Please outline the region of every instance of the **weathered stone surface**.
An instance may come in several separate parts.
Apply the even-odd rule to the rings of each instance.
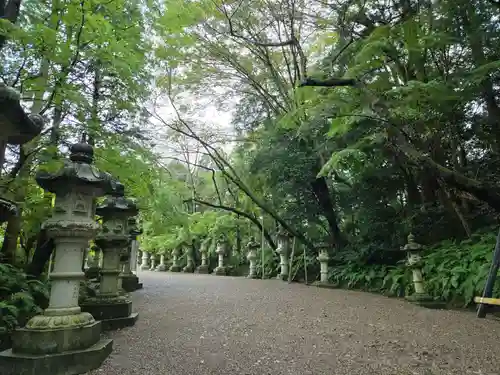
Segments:
[[[0,374],[5,375],[76,375],[85,373],[101,366],[104,361],[112,352],[113,341],[109,339],[102,339],[95,344],[85,349],[70,351],[48,355],[33,355],[16,353],[9,349],[0,353]]]
[[[81,350],[90,347],[99,341],[101,328],[100,323],[94,321],[94,323],[81,326],[70,326],[65,328],[37,330],[24,328],[18,329],[12,334],[12,349],[14,353],[19,353],[32,354],[37,355],[59,353],[66,351]]]
[[[127,275],[122,278],[122,285],[123,289],[127,292],[132,292],[138,289],[139,289],[139,279],[136,275],[132,274],[128,275]],[[141,286],[142,288],[142,283]]]
[[[319,288],[336,289],[340,287],[336,284],[329,283],[328,281],[323,281],[319,280],[321,281],[316,281],[311,284],[312,286],[321,287]]]
[[[199,266],[198,266],[195,272],[201,274],[208,274],[209,270],[209,269],[208,265],[203,265],[203,264]]]
[[[123,318],[129,316],[132,312],[132,302],[125,300],[120,300],[117,298],[115,302],[110,300],[107,304],[106,302],[94,299],[85,301],[81,306],[82,311],[88,312],[97,320],[101,321],[105,319]]]
[[[138,318],[139,314],[137,313],[133,313],[129,315],[130,316],[111,319],[105,319],[101,321],[102,325],[102,330],[105,331],[110,331],[124,328],[134,326]]]

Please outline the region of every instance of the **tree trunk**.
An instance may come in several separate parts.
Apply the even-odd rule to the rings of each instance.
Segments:
[[[340,230],[338,226],[337,215],[335,211],[334,206],[331,199],[330,192],[328,186],[324,177],[322,177],[314,180],[311,184],[313,191],[317,201],[323,212],[323,215],[326,219],[328,223],[330,231],[331,239],[337,250],[345,247],[345,241]]]
[[[37,244],[31,263],[26,267],[26,273],[31,277],[35,278],[39,278],[48,262],[55,247],[53,239],[49,239],[45,230],[41,230],[38,235]]]

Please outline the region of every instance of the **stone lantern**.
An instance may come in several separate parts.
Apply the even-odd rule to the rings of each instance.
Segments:
[[[186,252],[186,259],[187,263],[183,270],[184,273],[190,273],[194,272],[195,265],[194,267],[193,251],[192,246],[186,243],[185,243],[183,247],[185,248]]]
[[[170,268],[169,267],[169,271],[174,272],[180,272],[181,268],[178,264],[178,258],[180,255],[180,249],[179,247],[175,247],[172,251],[172,264]]]
[[[291,236],[284,229],[278,233],[278,246],[276,250],[280,257],[280,273],[277,278],[283,280],[288,280],[289,264],[289,259]]]
[[[425,291],[422,273],[422,258],[421,254],[424,249],[422,245],[418,244],[415,240],[415,236],[411,233],[407,236],[407,244],[401,249],[407,253],[407,260],[406,265],[412,270],[412,280],[414,288],[414,294],[405,297],[410,302],[430,308],[439,308],[445,305],[443,301],[436,301],[430,296]]]
[[[209,268],[207,263],[208,245],[208,240],[204,240],[201,244],[199,251],[201,255],[201,265],[197,267],[196,272],[197,273],[204,274],[208,274]]]
[[[224,265],[224,256],[227,252],[227,241],[223,238],[221,237],[218,242],[216,252],[218,256],[218,266],[215,268],[214,273],[216,275],[226,275],[226,268]]]
[[[100,340],[101,323],[96,321],[92,315],[83,311],[78,305],[80,281],[84,279],[82,268],[84,250],[98,231],[99,226],[94,219],[95,209],[95,198],[103,195],[109,189],[110,176],[101,172],[92,165],[93,157],[93,148],[84,142],[70,146],[70,160],[58,171],[52,174],[41,172],[37,174],[36,180],[43,189],[56,194],[53,215],[42,225],[49,237],[53,239],[55,244],[55,265],[50,275],[51,285],[49,306],[41,315],[37,315],[30,319],[24,328],[18,329],[12,334],[12,349],[0,353],[0,373],[4,375],[25,374],[50,375],[69,375],[85,373],[100,366],[112,349],[112,340]]]
[[[156,268],[156,271],[161,272],[163,272],[167,271],[167,267],[165,259],[165,253],[161,253],[160,255],[160,259],[159,264]]]
[[[135,217],[130,218],[128,223],[129,227],[130,240],[129,251],[130,254],[128,263],[125,265],[123,274],[122,279],[122,285],[123,289],[127,292],[131,292],[142,288],[142,283],[139,282],[139,278],[134,272],[137,268],[138,246],[137,236],[142,234],[142,230],[137,226],[137,222]]]
[[[132,313],[132,302],[124,295],[120,295],[118,288],[118,277],[120,273],[120,257],[126,250],[130,241],[130,237],[128,225],[128,218],[137,215],[138,211],[136,204],[132,201],[124,197],[124,187],[119,181],[114,181],[113,188],[101,206],[97,207],[96,212],[103,220],[102,230],[97,236],[95,242],[101,248],[103,255],[103,266],[101,272],[101,281],[99,289],[95,297],[88,298],[81,304],[82,310],[90,313],[97,319],[101,321],[104,331],[134,325],[138,317],[138,313]]]
[[[149,260],[149,255],[147,251],[143,250],[142,253],[142,260],[140,269],[143,270],[148,270],[150,269]]]
[[[256,261],[258,257],[257,252],[260,246],[260,244],[256,242],[254,237],[251,237],[250,241],[247,245],[248,252],[247,254],[247,258],[250,264],[249,267],[249,273],[247,277],[253,279],[257,278],[256,269]]]
[[[150,256],[150,269],[148,270],[153,271],[154,271],[156,267],[156,259],[157,255],[155,253],[151,253]]]
[[[328,251],[332,246],[327,242],[319,244],[319,251],[317,259],[320,263],[320,280],[313,283],[316,286],[326,288],[333,288],[337,287],[336,285],[329,283],[328,277],[329,271],[328,263],[330,258]]]

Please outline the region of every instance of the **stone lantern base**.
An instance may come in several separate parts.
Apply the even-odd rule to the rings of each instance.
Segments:
[[[322,288],[333,289],[338,289],[339,287],[339,285],[337,284],[333,284],[329,282],[321,281],[315,281],[310,285]]]
[[[191,265],[189,264],[185,266],[182,270],[182,272],[187,273],[193,273],[194,271],[194,267]]]
[[[164,264],[160,264],[156,267],[155,271],[162,272],[168,271],[167,270],[167,266]]]
[[[219,276],[225,276],[227,273],[226,267],[221,267],[219,266],[214,269],[213,274]]]
[[[195,273],[202,274],[208,274],[209,270],[208,265],[201,265],[196,268]]]
[[[172,265],[169,269],[170,272],[179,272],[181,271],[181,267],[178,265]]]
[[[103,331],[114,330],[135,325],[138,318],[138,313],[132,313],[132,302],[123,297],[108,298],[98,297],[90,298],[80,304],[82,311],[88,312],[97,320],[101,322]]]
[[[288,274],[280,274],[282,273],[278,274],[277,279],[280,280],[284,281],[288,281]]]
[[[90,280],[91,279],[98,279],[100,275],[100,268],[98,267],[90,267],[86,270],[85,271],[85,275],[86,279]]]
[[[0,353],[0,374],[5,375],[75,375],[88,372],[99,367],[112,351],[112,339],[100,339],[101,323],[93,321],[90,316],[89,323],[83,326],[73,326],[61,328],[34,329],[26,328],[17,329],[12,336],[12,348]],[[79,314],[74,317],[84,317],[89,314]],[[63,318],[71,319],[70,315]]]
[[[442,301],[438,300],[436,300],[432,297],[424,293],[415,293],[413,294],[405,297],[406,300],[417,305],[432,309],[445,309],[446,307],[446,303]]]
[[[127,274],[129,275],[124,275],[122,278],[122,288],[127,292],[132,292],[136,290],[141,289],[143,288],[143,284],[139,282],[139,278],[136,275],[132,274]]]
[[[144,262],[143,261],[140,267],[140,270],[145,271],[149,270],[150,269],[150,265],[148,263]]]

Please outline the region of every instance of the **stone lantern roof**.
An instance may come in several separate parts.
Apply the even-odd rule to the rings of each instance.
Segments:
[[[41,132],[43,125],[43,121],[42,117],[36,114],[27,114],[22,107],[20,103],[20,94],[14,89],[0,82],[0,108],[3,108],[0,112],[0,139],[5,141],[9,144],[18,145],[26,143],[31,140]]]
[[[247,248],[250,250],[259,248],[261,245],[257,242],[255,241],[255,237],[253,236],[252,235],[247,245]]]
[[[128,220],[129,234],[130,234],[132,238],[134,238],[142,234],[143,232],[142,228],[139,227],[137,223],[136,217],[130,217]]]
[[[60,194],[69,190],[72,185],[88,186],[97,189],[98,196],[104,195],[105,192],[110,190],[111,176],[107,173],[99,171],[96,167],[92,165],[94,152],[91,145],[84,143],[75,143],[70,148],[70,160],[65,162],[65,165],[58,171],[54,173],[49,173],[41,171],[37,173],[36,178],[37,183],[44,189],[53,193]]]
[[[122,214],[125,216],[136,216],[138,213],[138,208],[134,200],[125,198],[125,188],[123,184],[116,180],[112,180],[111,183],[112,188],[108,192],[109,195],[107,196],[102,204],[97,207],[96,212],[99,216],[107,217],[114,216],[117,214]]]

